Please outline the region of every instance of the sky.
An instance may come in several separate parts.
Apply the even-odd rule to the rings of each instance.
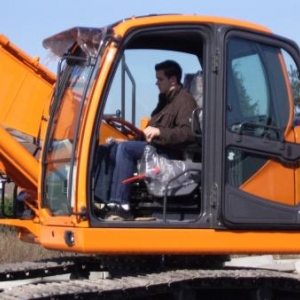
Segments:
[[[155,0],[109,0],[109,1],[97,0],[1,0],[0,34],[7,36],[10,41],[31,56],[39,56],[41,63],[47,66],[47,60],[49,53],[43,48],[42,43],[43,39],[57,33],[76,26],[98,27],[102,27],[128,17],[152,14],[158,14],[173,13],[205,15],[227,17],[257,23],[268,27],[275,33],[294,40],[300,45],[300,31],[299,24],[300,0],[253,0],[249,1],[237,0],[175,0],[171,1]]]

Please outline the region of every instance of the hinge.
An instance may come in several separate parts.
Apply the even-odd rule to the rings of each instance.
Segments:
[[[214,73],[218,73],[219,69],[219,64],[220,50],[217,48],[215,52],[215,54],[212,59],[212,70]]]

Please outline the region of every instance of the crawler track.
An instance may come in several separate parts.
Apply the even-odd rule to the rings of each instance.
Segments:
[[[79,269],[84,270],[83,274],[87,275],[87,271],[93,270],[88,278],[84,278],[62,281],[42,282],[3,289],[0,293],[0,299],[93,299],[120,299],[167,300],[225,299],[273,300],[296,300],[300,299],[300,275],[274,271],[262,270],[219,268],[215,269],[193,269],[171,270],[160,270],[143,272],[138,270],[132,271],[130,275],[122,274],[122,272],[112,278],[102,279],[101,273],[102,265],[90,259],[84,266],[84,258],[81,258],[81,263],[70,260],[69,262],[62,261],[47,263],[36,263],[28,264],[30,271],[23,269],[25,265],[21,264],[10,269],[9,273],[2,268],[0,270],[3,279],[5,271],[11,277],[21,277],[22,271],[28,277],[29,272],[34,277],[37,273],[56,274],[70,273],[73,269],[80,275]]]
[[[52,276],[70,273],[74,274],[79,273],[84,274],[86,270],[91,271],[101,271],[101,266],[95,263],[95,260],[90,257],[65,257],[62,258],[44,261],[32,262],[13,263],[5,264],[0,265],[0,282],[7,281],[20,280],[36,278],[41,277]]]

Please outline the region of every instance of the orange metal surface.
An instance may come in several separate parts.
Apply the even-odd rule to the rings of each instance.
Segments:
[[[39,64],[38,58],[32,58],[26,54],[9,41],[5,36],[0,35],[0,108],[0,124],[4,125],[7,127],[15,129],[35,137],[39,135],[44,136],[44,131],[39,132],[43,113],[45,108],[47,109],[49,105],[55,79],[54,74]]]
[[[192,254],[201,253],[207,253],[211,254],[216,253],[264,253],[300,253],[300,233],[295,232],[261,231],[257,232],[253,231],[219,231],[211,229],[149,229],[125,228],[121,229],[115,228],[101,228],[103,229],[50,227],[41,226],[40,231],[41,244],[46,248],[59,249],[89,253],[120,253],[125,254],[134,253],[138,254],[161,253],[188,253]],[[65,230],[70,230],[74,232],[75,244],[73,247],[67,246],[64,240]]]
[[[280,163],[275,161],[270,160],[253,176],[239,188],[249,193],[266,199],[291,206],[295,205],[294,176],[294,168],[289,168],[284,166]]]
[[[141,18],[137,18],[133,17],[132,18],[118,24],[114,29],[116,34],[122,36],[129,30],[135,27],[151,25],[157,25],[170,23],[175,24],[182,24],[187,23],[191,24],[195,23],[200,24],[220,24],[236,26],[249,30],[249,29],[266,33],[271,33],[270,29],[264,26],[259,25],[254,23],[242,21],[241,20],[219,17],[208,16],[186,15],[159,15],[155,16],[150,16]]]
[[[295,200],[296,204],[299,204],[300,202],[300,167],[297,167],[295,171]],[[300,144],[300,126],[296,126],[294,129],[295,135],[295,142],[298,144]]]

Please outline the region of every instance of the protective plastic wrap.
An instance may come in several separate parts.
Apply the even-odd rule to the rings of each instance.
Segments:
[[[201,163],[194,163],[190,161],[172,160],[162,155],[157,153],[156,149],[151,145],[147,145],[143,155],[138,166],[138,174],[145,174],[145,181],[149,192],[155,196],[164,196],[167,188],[167,195],[178,195],[187,194],[193,191],[200,181],[201,173]]]
[[[48,38],[43,41],[43,46],[59,57],[63,56],[72,45],[77,42],[82,49],[86,54],[88,56],[94,56],[97,52],[101,41],[103,37],[107,31],[107,27],[100,28],[76,27],[65,31],[52,36]]]

